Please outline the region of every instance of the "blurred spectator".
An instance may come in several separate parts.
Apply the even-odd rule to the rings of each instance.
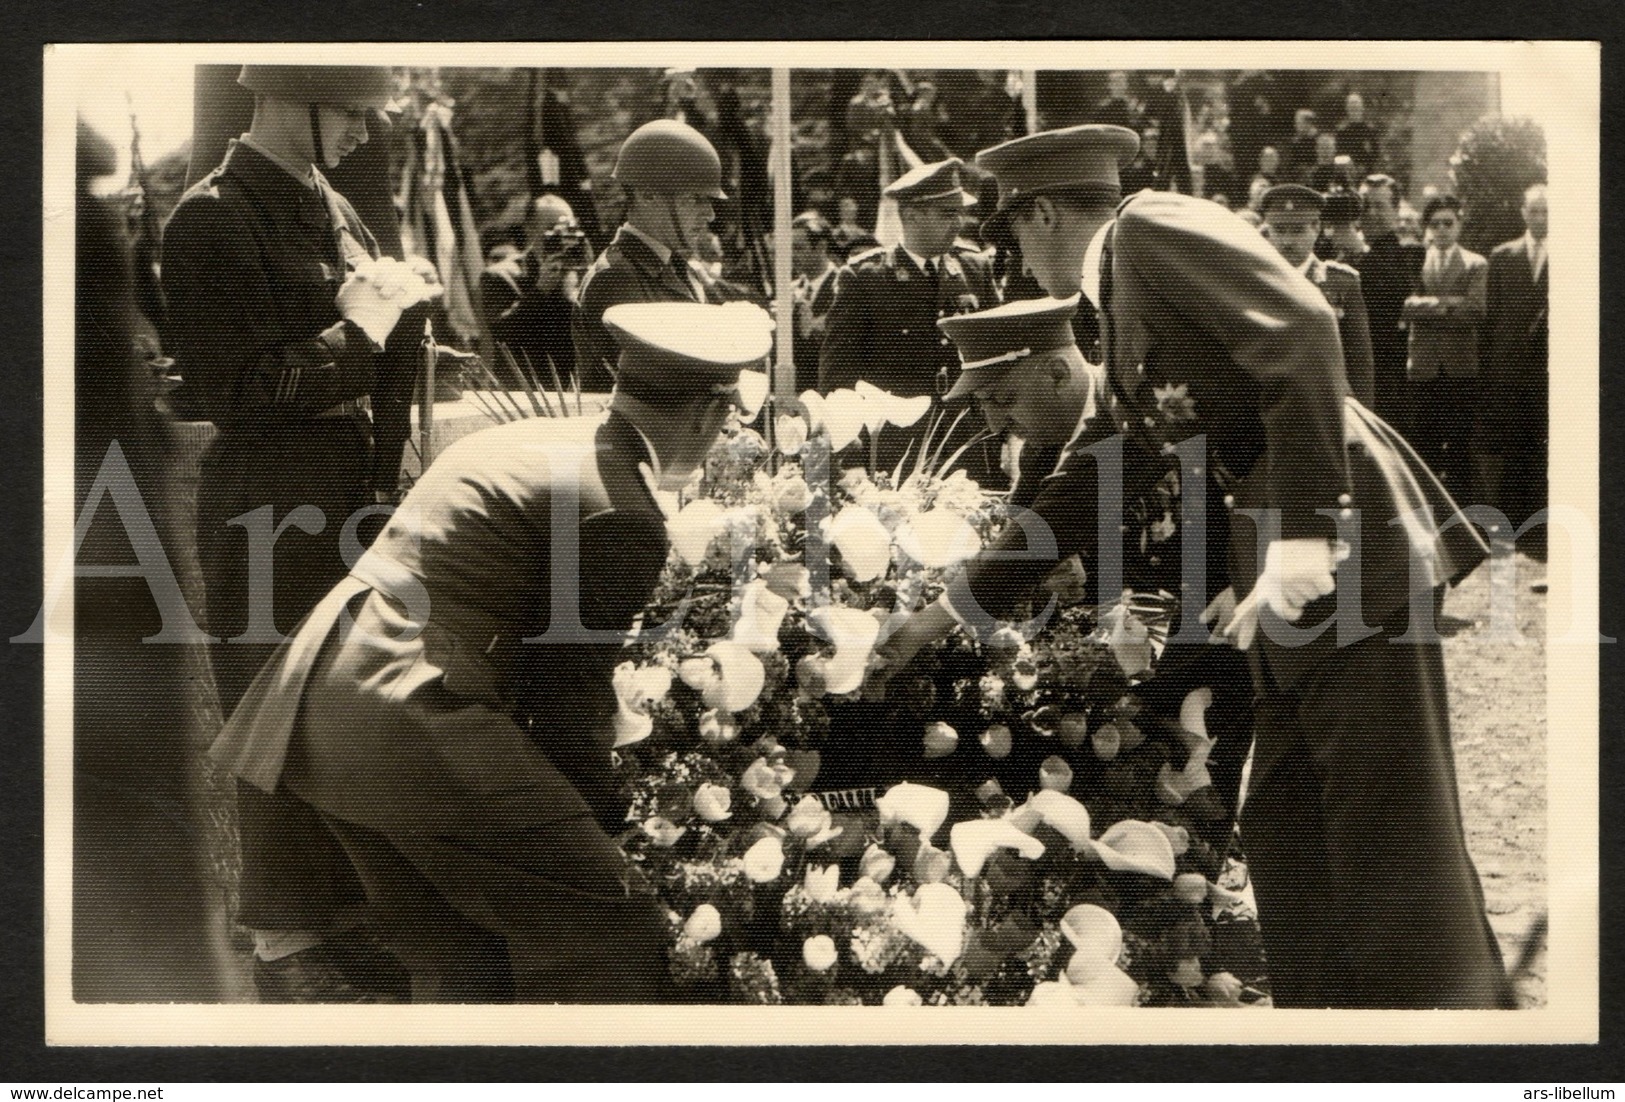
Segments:
[[[1395,215],[1394,230],[1402,243],[1420,248],[1423,244],[1423,228],[1421,211],[1407,202],[1399,202]]]
[[[796,216],[792,224],[792,256],[794,319],[795,329],[794,352],[797,393],[817,387],[820,354],[829,310],[834,298],[835,275],[839,267],[832,257],[834,233],[828,222],[814,210]]]
[[[1132,101],[1129,90],[1129,80],[1127,71],[1118,70],[1107,73],[1107,95],[1096,104],[1090,116],[1092,123],[1114,125],[1132,129],[1137,128],[1140,112],[1139,106]]]
[[[1192,194],[1191,168],[1187,151],[1185,122],[1187,106],[1180,82],[1180,73],[1174,71],[1144,74],[1147,87],[1141,111],[1142,127],[1156,129],[1161,137],[1160,152],[1152,161],[1164,182],[1159,187]]]
[[[1319,139],[1320,135],[1314,110],[1305,108],[1297,111],[1294,117],[1294,131],[1287,149],[1284,171],[1286,178],[1302,182],[1306,180],[1318,161]],[[1335,141],[1332,149],[1335,154]]]
[[[1489,261],[1482,394],[1474,432],[1473,451],[1482,501],[1503,511],[1516,529],[1547,504],[1548,420],[1548,217],[1546,184],[1537,184],[1526,191],[1521,210],[1526,229],[1525,235],[1494,248]],[[1545,526],[1537,526],[1519,541],[1525,551],[1542,560],[1545,556]]]
[[[934,82],[923,80],[916,83],[913,98],[908,110],[901,120],[902,135],[914,153],[927,163],[949,158],[953,155],[940,136],[942,129],[948,121],[946,109],[939,101],[937,88]]]
[[[1254,72],[1243,77],[1233,86],[1229,134],[1235,162],[1248,172],[1258,165],[1261,152],[1266,146],[1280,147],[1289,137],[1290,125],[1277,107],[1279,100],[1273,76],[1266,72]],[[1276,172],[1272,170],[1270,184],[1279,182]]]
[[[1395,232],[1399,192],[1398,183],[1388,175],[1370,175],[1362,182],[1359,194],[1363,203],[1361,227],[1367,250],[1356,265],[1361,274],[1373,350],[1375,411],[1403,434],[1411,434],[1411,416],[1406,379],[1407,341],[1401,318],[1403,305],[1418,280],[1423,259],[1422,247],[1403,242]]]
[[[1166,190],[1168,183],[1161,166],[1160,132],[1154,128],[1149,128],[1142,132],[1139,152],[1134,161],[1121,170],[1121,182],[1122,194],[1126,197],[1142,190]]]
[[[878,244],[871,229],[862,224],[859,202],[851,196],[843,195],[838,202],[839,217],[833,232],[836,259],[843,262],[849,258]]]
[[[1404,301],[1402,316],[1410,329],[1407,371],[1415,413],[1413,444],[1453,494],[1464,499],[1471,473],[1467,455],[1477,401],[1477,378],[1479,370],[1479,330],[1486,313],[1488,265],[1483,257],[1458,245],[1462,224],[1461,200],[1452,195],[1438,195],[1429,200],[1424,210],[1427,250],[1416,292]]]
[[[490,265],[481,277],[481,297],[492,339],[508,348],[519,364],[527,365],[544,387],[550,388],[554,370],[560,380],[568,380],[576,368],[571,332],[571,316],[582,273],[593,261],[591,246],[579,228],[570,205],[556,195],[544,194],[535,200],[525,227],[526,249]]]
[[[1363,203],[1357,192],[1340,188],[1326,193],[1322,216],[1324,252],[1317,249],[1317,255],[1357,268],[1369,250],[1360,228]]]
[[[1230,153],[1225,147],[1221,131],[1211,130],[1202,133],[1197,140],[1194,154],[1197,167],[1200,171],[1201,192],[1205,197],[1219,201],[1226,207],[1235,207],[1243,197],[1234,169],[1233,160]]]
[[[1336,152],[1351,159],[1355,178],[1362,177],[1376,169],[1378,157],[1378,136],[1374,127],[1365,120],[1365,104],[1362,96],[1357,92],[1350,92],[1345,100],[1344,118],[1339,126],[1336,137]]]
[[[1250,200],[1261,185],[1264,190],[1282,181],[1281,157],[1277,148],[1273,146],[1266,146],[1258,152],[1256,171],[1249,185],[1249,193],[1250,205],[1257,205]]]

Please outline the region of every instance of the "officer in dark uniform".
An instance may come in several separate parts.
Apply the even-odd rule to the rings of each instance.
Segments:
[[[1319,288],[1336,314],[1348,383],[1353,396],[1369,409],[1374,404],[1372,350],[1363,291],[1358,270],[1333,260],[1323,260],[1312,251],[1320,238],[1325,195],[1301,184],[1281,184],[1267,190],[1262,198],[1262,213],[1269,230],[1269,239],[1285,260]]]
[[[623,345],[611,407],[603,418],[528,419],[489,429],[448,448],[415,486],[378,539],[257,679],[211,752],[223,766],[259,790],[285,792],[319,811],[359,868],[385,939],[411,970],[414,1001],[652,1002],[671,998],[665,913],[653,896],[637,890],[621,853],[600,824],[625,824],[611,772],[617,703],[611,671],[624,660],[623,639],[658,581],[669,547],[657,490],[675,491],[702,463],[734,404],[753,417],[768,387],[757,365],[770,351],[772,320],[752,304],[656,303],[612,306],[602,319]]]
[[[162,340],[185,380],[175,399],[190,416],[213,421],[219,431],[203,460],[198,493],[197,543],[205,583],[207,631],[220,641],[211,656],[222,707],[228,713],[274,647],[345,573],[344,538],[356,539],[356,512],[395,491],[395,470],[374,477],[370,425],[363,400],[373,386],[375,360],[404,309],[439,292],[428,272],[380,257],[373,236],[321,175],[368,138],[368,125],[391,102],[393,75],[377,66],[245,66],[238,81],[256,94],[251,130],[231,144],[221,165],[185,193],[164,231],[162,278],[168,313]],[[362,946],[349,953],[344,908],[359,899],[359,886],[345,859],[308,811],[287,800],[244,788],[237,803],[242,862],[240,921],[258,934],[256,978],[263,1000],[310,998],[367,1000],[375,971],[349,969],[352,959],[373,959]]]
[[[898,203],[904,241],[891,249],[877,248],[852,257],[838,273],[820,360],[820,390],[825,393],[864,381],[898,396],[940,395],[958,368],[951,341],[936,328],[938,319],[994,306],[1000,301],[989,258],[954,245],[963,211],[977,201],[962,185],[963,166],[956,158],[917,168],[894,181],[884,193]],[[910,470],[927,422],[908,428],[885,426],[873,448],[874,473],[890,473],[908,452]],[[999,477],[997,445],[978,445],[963,463],[970,475],[984,484]],[[974,435],[967,418],[944,451],[944,457]]]
[[[1389,427],[1347,396],[1336,317],[1324,298],[1248,225],[1212,203],[1174,193],[1143,192],[1119,204],[1117,168],[1133,153],[1134,135],[1114,127],[1083,126],[1033,135],[984,151],[978,158],[1001,182],[1000,218],[1008,220],[1029,268],[1052,294],[1069,294],[1080,282],[1102,311],[1110,414],[1088,427],[1047,492],[1063,493],[1066,478],[1081,479],[1073,498],[1084,503],[1097,493],[1098,467],[1087,452],[1122,435],[1124,499],[1139,493],[1149,458],[1190,454],[1183,494],[1192,516],[1199,485],[1209,533],[1204,593],[1184,592],[1187,605],[1212,595],[1208,614],[1249,658],[1257,687],[1254,760],[1241,821],[1277,1005],[1391,1008],[1490,1008],[1511,1006],[1511,993],[1461,826],[1440,641],[1428,621],[1441,587],[1478,565],[1488,551],[1466,523],[1451,525],[1455,506]],[[1045,565],[1028,555],[973,562],[956,587],[985,609],[1032,585]],[[1072,521],[1070,535],[1092,540],[1090,519]]]
[[[571,323],[577,370],[585,391],[609,391],[619,347],[600,321],[605,311],[615,305],[636,302],[723,302],[729,298],[713,287],[703,267],[695,262],[715,214],[714,203],[728,198],[721,186],[721,163],[718,153],[703,134],[683,122],[663,118],[640,126],[621,144],[613,175],[629,196],[625,222],[584,276]]]
[[[580,277],[590,262],[590,246],[568,203],[556,195],[544,194],[535,200],[526,227],[527,249],[488,266],[481,276],[481,300],[492,339],[507,348],[521,365],[527,364],[544,386],[551,387],[554,370],[560,382],[567,382],[574,372],[575,359],[571,333],[572,315]]]

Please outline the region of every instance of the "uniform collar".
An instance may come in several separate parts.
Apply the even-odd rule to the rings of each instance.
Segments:
[[[250,134],[245,133],[237,139],[237,143],[254,151],[308,189],[317,190],[320,177],[313,162],[301,169],[296,163],[273,152],[253,139]]]
[[[937,264],[939,275],[944,271],[947,258],[947,253],[930,258],[923,257],[901,244],[897,247],[908,257],[922,276],[926,270],[926,264],[932,260]]]
[[[662,264],[669,264],[673,254],[673,250],[630,222],[626,222],[622,224],[622,230],[635,237],[653,252]]]
[[[1115,220],[1108,219],[1097,231],[1088,244],[1084,257],[1081,273],[1081,288],[1085,296],[1096,308],[1100,309],[1101,262],[1106,243],[1106,237]]]
[[[282,217],[302,222],[314,230],[328,230],[334,225],[334,214],[316,174],[302,179],[257,146],[239,139],[230,142],[219,171],[228,171],[246,186],[259,202]]]
[[[1312,281],[1318,282],[1317,276],[1318,274],[1316,261],[1318,259],[1312,251],[1307,257],[1303,263],[1297,266],[1297,271]]]

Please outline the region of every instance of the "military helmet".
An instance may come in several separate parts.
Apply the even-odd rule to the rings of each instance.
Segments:
[[[378,66],[307,65],[244,65],[237,82],[251,91],[292,102],[346,109],[370,109],[382,112],[395,110],[395,81],[390,68]]]
[[[724,200],[728,197],[721,187],[721,160],[715,148],[699,131],[677,120],[661,119],[644,124],[627,137],[620,149],[612,176],[625,187],[670,195],[701,194],[713,199]]]

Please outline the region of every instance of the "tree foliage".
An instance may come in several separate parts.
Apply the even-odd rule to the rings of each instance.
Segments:
[[[1520,211],[1523,194],[1530,185],[1547,181],[1547,153],[1544,129],[1531,119],[1486,116],[1464,133],[1459,147],[1451,159],[1452,177],[1467,214],[1462,237],[1464,246],[1482,254],[1524,232]]]

